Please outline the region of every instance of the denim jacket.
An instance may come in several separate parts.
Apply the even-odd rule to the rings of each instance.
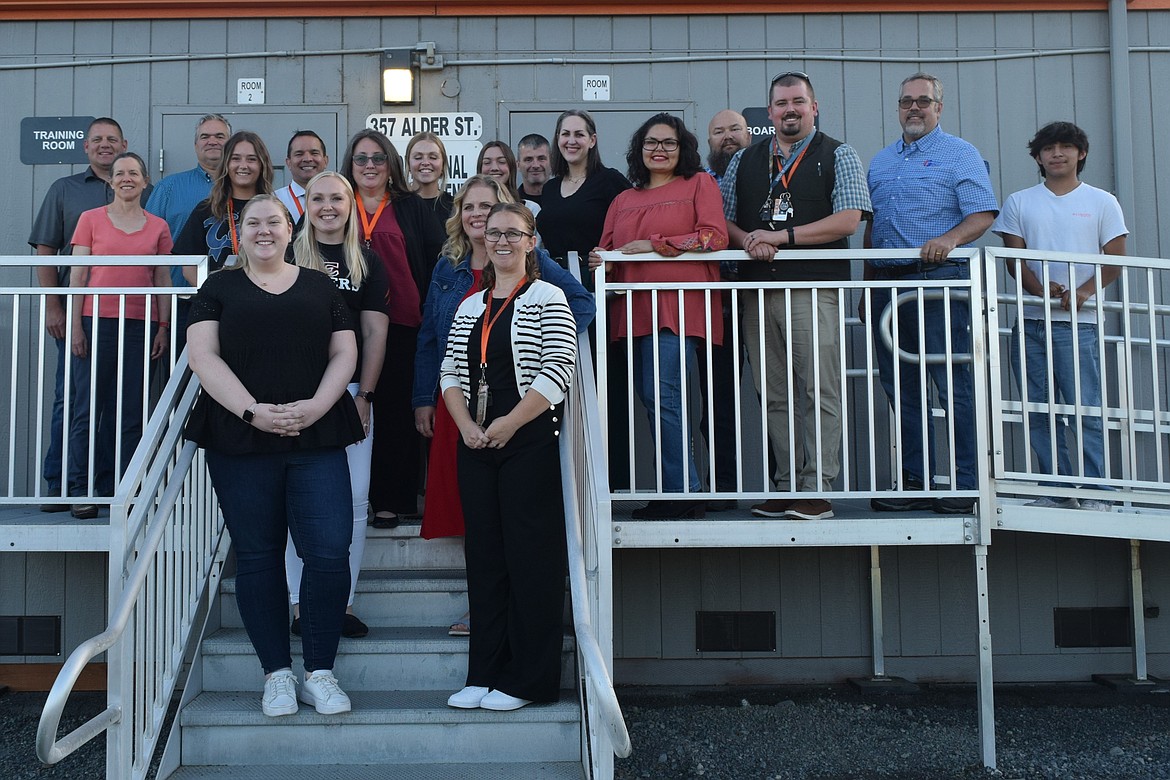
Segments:
[[[441,257],[435,267],[426,297],[416,350],[412,408],[435,406],[437,402],[440,367],[445,354],[449,332],[458,308],[471,286],[473,279],[469,257],[465,258],[456,266],[452,266],[447,257]],[[560,288],[565,294],[579,333],[585,331],[593,320],[596,312],[595,297],[567,271],[550,258],[545,250],[536,248],[540,278]]]

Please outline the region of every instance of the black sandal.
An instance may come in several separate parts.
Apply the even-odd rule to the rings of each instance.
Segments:
[[[375,512],[371,525],[377,529],[393,529],[398,527],[400,520],[399,516],[392,512],[382,511],[380,512]]]

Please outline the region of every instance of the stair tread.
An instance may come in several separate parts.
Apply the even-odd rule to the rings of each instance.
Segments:
[[[251,780],[287,780],[292,777],[302,780],[495,780],[502,777],[511,780],[581,780],[584,776],[580,762],[485,763],[478,762],[470,764],[416,764],[314,765],[193,766],[182,767],[170,776],[173,780],[203,780],[209,778]]]
[[[445,724],[574,722],[579,719],[579,709],[574,690],[562,690],[559,701],[530,705],[513,712],[495,712],[483,709],[465,710],[448,707],[445,702],[453,691],[422,690],[410,691],[370,691],[354,690],[349,692],[353,707],[352,712],[335,715],[320,715],[312,707],[302,704],[296,715],[273,718],[262,715],[260,691],[203,692],[185,707],[180,716],[183,727],[200,726],[339,725],[423,723]]]
[[[357,593],[400,592],[437,592],[466,591],[467,586],[465,572],[460,569],[377,569],[363,571],[359,574]],[[234,594],[236,590],[236,577],[225,577],[221,584],[221,592]]]
[[[423,626],[395,627],[371,626],[367,636],[359,639],[341,638],[339,648],[339,654],[447,652],[465,652],[469,638],[448,636],[448,626]],[[204,639],[202,645],[204,655],[253,654],[254,650],[245,630],[237,627],[220,629]],[[294,656],[300,655],[300,639],[290,635],[291,645]],[[573,648],[573,637],[567,633],[564,639],[565,649]]]

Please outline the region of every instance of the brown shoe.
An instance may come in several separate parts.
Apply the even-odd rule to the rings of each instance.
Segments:
[[[787,499],[770,499],[758,504],[751,506],[751,513],[756,516],[777,518],[784,517],[790,507],[799,502],[795,500]]]
[[[785,514],[788,518],[803,520],[815,520],[831,518],[833,514],[831,503],[822,499],[808,499],[794,502],[787,510]]]

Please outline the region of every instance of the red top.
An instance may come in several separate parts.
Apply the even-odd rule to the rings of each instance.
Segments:
[[[71,244],[89,248],[92,255],[169,255],[173,245],[168,225],[161,217],[147,213],[145,227],[127,234],[115,226],[110,219],[106,207],[102,206],[82,213],[79,218]],[[118,267],[92,266],[89,271],[87,286],[117,288],[154,287],[155,266]],[[144,320],[146,308],[145,296],[126,296],[125,315],[127,319]],[[119,297],[115,295],[101,295],[98,316],[104,318],[119,318]],[[83,316],[93,316],[93,296],[87,295],[84,300]],[[158,321],[158,306],[152,307],[152,320]]]
[[[653,189],[630,189],[619,194],[609,208],[600,244],[603,249],[616,249],[632,241],[650,239],[655,252],[666,257],[673,257],[687,251],[719,251],[728,247],[728,236],[719,187],[711,176],[701,172],[688,179],[680,178]],[[649,262],[617,262],[611,269],[609,279],[615,282],[720,282],[719,262],[674,261]],[[648,292],[633,293],[633,336],[645,336],[663,328],[679,334],[679,296],[676,292],[665,290],[658,293],[658,318],[656,328],[653,319],[653,294]],[[685,335],[704,338],[721,345],[723,336],[720,291],[711,291],[709,308],[704,306],[705,292],[694,290],[683,293],[685,313]],[[612,340],[627,336],[626,296],[617,296],[611,304]],[[709,310],[711,319],[711,333],[707,332],[706,317]]]
[[[421,325],[421,308],[418,290],[410,270],[404,235],[398,223],[392,201],[387,201],[373,228],[369,247],[381,260],[386,271],[389,283],[388,304],[389,323],[417,328]]]

